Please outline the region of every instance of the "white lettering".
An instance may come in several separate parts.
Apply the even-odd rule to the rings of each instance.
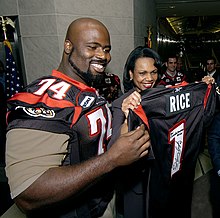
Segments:
[[[176,97],[172,96],[170,98],[170,112],[175,112],[176,111],[175,102],[175,98]]]
[[[182,94],[180,96],[180,108],[183,109],[185,108],[185,104],[184,99],[185,101],[185,96],[186,95]]]
[[[190,93],[186,93],[186,108],[190,108],[191,104],[190,106]]]
[[[171,96],[169,97],[170,101],[170,111],[171,113],[174,112],[182,110],[189,108],[190,108],[190,93],[182,93],[179,95]]]
[[[181,169],[182,162],[185,145],[185,121],[183,120],[172,127],[169,131],[168,140],[171,145],[173,145],[172,150],[173,155],[171,173],[171,177],[177,172]]]

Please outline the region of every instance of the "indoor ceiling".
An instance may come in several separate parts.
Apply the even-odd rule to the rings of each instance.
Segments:
[[[187,36],[191,37],[193,36],[197,37],[201,35],[206,36],[206,38],[211,38],[212,40],[214,36],[218,36],[220,39],[220,34],[216,34],[220,31],[220,0],[162,0],[155,0],[156,3],[157,17],[162,20],[166,20],[172,28],[176,35],[181,36]]]
[[[220,5],[220,1],[218,0],[155,0],[156,4],[157,12],[157,16],[160,17],[184,16],[207,16],[220,15],[220,10],[219,12]]]
[[[217,62],[220,66],[220,48],[220,0],[155,0],[159,27],[159,34],[166,39],[173,39],[179,42],[178,53],[183,51],[183,53],[187,58],[188,66],[191,68],[200,68],[208,55],[212,55],[217,58]],[[166,54],[167,50],[163,50],[162,46],[160,51],[162,56]]]

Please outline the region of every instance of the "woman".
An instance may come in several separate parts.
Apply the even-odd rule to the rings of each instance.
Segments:
[[[113,112],[113,132],[111,140],[110,145],[117,139],[121,132],[123,133],[128,132],[127,119],[129,109],[133,109],[139,105],[141,101],[141,97],[140,92],[150,88],[156,87],[160,76],[160,70],[161,64],[159,55],[151,49],[141,46],[139,46],[132,51],[129,55],[126,62],[124,69],[123,82],[125,93],[124,95],[114,101],[112,106]],[[143,169],[141,165],[146,165],[141,161],[128,167],[124,167],[122,171],[119,169],[119,176],[116,191],[116,208],[118,217],[123,214],[124,217],[146,217],[142,214],[147,211],[146,206],[141,204],[142,198],[146,193],[146,191],[143,191],[141,186],[143,185],[141,181],[146,184],[145,181],[148,177],[148,167],[144,169],[144,173],[140,173],[139,169]],[[135,197],[135,201],[132,201],[132,194],[127,193],[127,190],[131,190],[135,192],[142,192],[143,194],[138,194],[140,197],[140,203],[138,200],[136,195]],[[135,209],[134,210],[129,210],[130,207]],[[129,203],[125,203],[128,198]],[[124,198],[124,193],[126,193],[126,197]],[[131,179],[129,175],[133,175]],[[149,154],[149,159],[152,154]],[[146,161],[147,157],[143,160]],[[143,176],[145,178],[139,178]],[[137,213],[138,210],[140,214]]]
[[[127,128],[126,119],[128,115],[129,109],[133,109],[139,105],[141,101],[141,97],[140,92],[146,89],[152,88],[156,86],[159,80],[160,74],[161,63],[159,55],[154,51],[152,49],[141,46],[136,47],[129,55],[126,62],[124,69],[123,78],[123,82],[125,94],[120,97],[114,101],[112,106],[113,112],[113,135],[112,140],[114,141],[118,136],[122,127],[122,132],[126,132]],[[123,127],[121,125],[124,123]],[[117,130],[117,132],[114,131]]]

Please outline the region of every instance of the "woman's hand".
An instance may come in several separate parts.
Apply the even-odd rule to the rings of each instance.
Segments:
[[[204,76],[202,79],[202,81],[206,83],[207,84],[214,84],[215,83],[215,79],[213,77],[209,76]]]
[[[128,96],[128,97],[123,100],[122,105],[122,110],[124,113],[126,118],[128,117],[129,109],[133,110],[135,108],[139,105],[140,105],[141,101],[141,95],[136,91],[135,91]]]

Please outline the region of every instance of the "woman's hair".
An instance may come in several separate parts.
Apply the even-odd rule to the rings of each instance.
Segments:
[[[161,63],[160,57],[156,52],[149,48],[142,46],[138,46],[130,53],[127,59],[125,66],[124,65],[123,80],[124,92],[126,92],[133,88],[134,86],[133,82],[134,81],[130,80],[130,75],[129,73],[130,69],[133,73],[134,72],[135,64],[137,59],[142,57],[153,58],[155,61],[155,66],[158,70],[158,77],[160,77],[160,73]]]

